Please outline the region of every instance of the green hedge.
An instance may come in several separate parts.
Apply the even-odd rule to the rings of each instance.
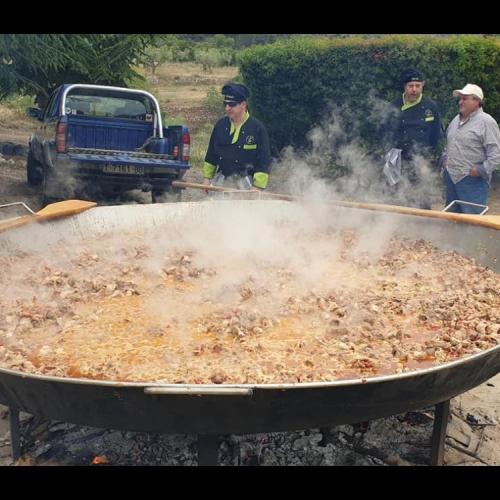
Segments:
[[[453,36],[449,37],[393,35],[375,39],[363,39],[359,38],[337,39],[299,37],[269,45],[251,47],[241,52],[238,58],[242,78],[251,90],[250,104],[252,112],[267,125],[275,153],[286,145],[303,146],[307,144],[306,133],[326,117],[331,103],[342,108],[340,112],[346,124],[356,124],[350,132],[353,137],[357,134],[372,149],[380,145],[380,130],[375,119],[369,119],[373,112],[374,102],[370,96],[387,101],[394,100],[403,90],[398,79],[405,68],[414,67],[423,72],[427,82],[424,94],[437,102],[443,116],[443,123],[446,127],[458,111],[456,99],[452,97],[452,90],[463,87],[467,83],[476,83],[483,89],[485,96],[484,110],[500,121],[500,41],[498,37],[466,36]]]

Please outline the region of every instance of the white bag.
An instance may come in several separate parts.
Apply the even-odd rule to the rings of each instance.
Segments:
[[[383,171],[387,179],[388,183],[392,186],[396,185],[400,181],[401,177],[401,157],[402,149],[393,148],[386,154],[385,158],[386,162],[384,166]]]

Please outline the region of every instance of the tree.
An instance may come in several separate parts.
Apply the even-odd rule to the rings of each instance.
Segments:
[[[172,50],[168,45],[164,45],[158,46],[151,45],[148,46],[142,59],[143,64],[145,68],[148,68],[151,72],[152,77],[155,77],[156,70],[158,66],[162,64],[171,59],[172,55]]]
[[[131,68],[133,64],[141,62],[145,48],[157,35],[143,34],[1,34],[0,39],[0,97],[15,93],[26,94],[49,95],[56,87],[64,83],[88,83],[108,85],[126,86],[131,78],[143,78]]]
[[[217,34],[215,35],[209,39],[208,43],[213,46],[219,49],[234,49],[234,47],[235,43],[233,38],[228,37],[223,34]]]

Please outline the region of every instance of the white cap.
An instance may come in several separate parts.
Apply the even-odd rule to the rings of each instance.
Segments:
[[[453,91],[453,96],[457,97],[460,95],[472,95],[478,97],[482,102],[484,99],[484,97],[482,89],[478,86],[474,84],[469,84],[469,83],[465,85],[463,89]]]

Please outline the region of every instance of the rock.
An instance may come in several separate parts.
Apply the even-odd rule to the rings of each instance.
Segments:
[[[333,434],[337,432],[337,433],[341,433],[345,434],[349,436],[353,436],[354,434],[354,429],[352,425],[341,425],[331,428],[330,429],[330,433]]]
[[[447,432],[447,436],[453,439],[458,443],[468,448],[471,441],[471,436],[467,434],[465,434],[455,427],[451,426],[448,430]]]
[[[261,458],[261,465],[272,466],[281,465],[276,455],[271,448],[265,448],[262,453]]]
[[[306,437],[301,437],[293,442],[293,444],[292,448],[295,450],[299,450],[304,449],[308,447],[310,443],[308,438]]]

